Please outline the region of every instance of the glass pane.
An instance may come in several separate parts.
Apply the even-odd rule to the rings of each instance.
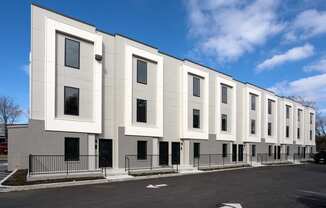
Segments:
[[[65,66],[76,68],[79,68],[80,60],[80,43],[77,41],[65,38]]]
[[[147,84],[147,62],[141,60],[137,60],[137,81],[138,83]]]
[[[200,79],[196,77],[193,77],[193,96],[200,97]]]
[[[147,102],[146,100],[138,99],[137,100],[137,122],[142,122],[146,123],[147,121]]]
[[[68,87],[65,86],[64,89],[64,114],[67,115],[79,115],[79,90],[78,88]]]

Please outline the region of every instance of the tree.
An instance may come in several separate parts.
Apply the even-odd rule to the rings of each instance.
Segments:
[[[5,96],[1,96],[0,99],[0,122],[4,124],[5,132],[5,138],[7,142],[8,136],[8,124],[13,124],[16,120],[22,113],[23,112],[20,107],[19,105],[15,104],[12,98]]]

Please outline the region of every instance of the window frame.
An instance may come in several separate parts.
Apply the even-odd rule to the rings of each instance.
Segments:
[[[300,139],[301,135],[300,134],[300,127],[298,127],[297,130],[297,139]]]
[[[286,125],[286,138],[289,138],[290,136],[290,129],[289,125]]]
[[[228,131],[227,120],[227,114],[221,114],[221,131],[225,131],[226,133]],[[223,124],[223,120],[225,120],[224,124],[225,124],[224,126]],[[223,130],[223,126],[226,128],[224,129]]]
[[[251,107],[249,108],[253,111],[256,111],[256,99],[257,95],[250,93],[251,98],[250,96],[251,103],[250,101],[250,103]]]
[[[256,120],[254,119],[250,119],[250,133],[253,135],[257,134],[256,133]]]
[[[147,141],[143,140],[137,140],[137,160],[147,160]],[[145,152],[140,152],[143,150]],[[145,146],[142,146],[143,145]]]
[[[270,99],[268,99],[268,115],[272,115],[272,104],[274,102]]]
[[[80,107],[80,101],[79,103],[80,97],[80,89],[75,87],[65,86],[64,87],[64,115],[73,116],[78,116],[80,115],[79,111]],[[68,90],[69,89],[77,90],[77,111],[76,115],[75,113],[71,113],[67,112],[69,110],[66,107],[66,98],[67,94],[66,89]]]
[[[192,76],[193,80],[193,96],[196,97],[200,97],[201,95],[201,91],[200,93],[201,89],[200,85],[201,81],[200,78],[196,76]],[[198,90],[197,90],[198,92],[195,91],[195,83],[198,83]]]
[[[200,129],[200,110],[198,109],[193,109],[193,125],[192,125],[194,129]],[[197,125],[195,127],[195,119],[197,115],[198,117],[198,128]],[[196,113],[194,112],[198,112],[198,114]]]
[[[78,137],[64,137],[64,160],[65,162],[72,161],[80,161],[80,138]],[[78,146],[77,150],[79,150],[75,153],[67,152],[68,150],[68,140],[77,140],[73,142],[77,142]]]
[[[80,69],[80,41],[75,40],[67,37],[65,37],[65,44],[64,59],[64,63],[65,67],[73,68],[76,69]],[[69,41],[73,42],[78,43],[78,66],[74,66],[67,64],[67,41]]]
[[[148,62],[145,61],[140,59],[136,58],[137,61],[136,66],[136,79],[137,83],[147,85],[148,83]],[[145,76],[146,80],[144,81],[139,78],[141,77],[138,72],[140,71],[138,66],[139,66],[139,63],[142,63],[143,64],[144,62],[146,67],[145,70],[146,68],[145,73],[146,71]]]
[[[147,100],[138,98],[136,100],[136,122],[139,123],[147,123]],[[139,102],[145,102],[142,104],[145,104],[144,110],[145,116],[144,114],[144,119],[141,119],[141,117],[142,117],[140,113],[142,113],[139,110],[139,106],[141,103]]]
[[[228,104],[228,87],[226,85],[222,84],[221,85],[221,102],[224,104]],[[225,91],[225,97],[224,95],[223,91],[224,93]],[[225,90],[226,91],[223,90],[224,88]]]
[[[272,136],[272,122],[268,122],[268,136]]]

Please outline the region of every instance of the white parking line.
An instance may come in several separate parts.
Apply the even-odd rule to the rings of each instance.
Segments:
[[[156,189],[159,188],[169,186],[166,184],[161,184],[155,185],[149,184],[151,185],[146,186],[146,188]]]

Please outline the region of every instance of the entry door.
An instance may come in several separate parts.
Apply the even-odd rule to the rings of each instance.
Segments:
[[[306,154],[306,147],[303,147],[303,158],[305,158]]]
[[[278,147],[274,146],[274,160],[278,159],[277,158],[277,148]]]
[[[238,161],[243,161],[243,146],[244,145],[240,144],[238,146],[239,150],[238,148]]]
[[[277,149],[277,159],[280,159],[281,157],[281,146],[278,146]]]
[[[159,165],[168,165],[168,142],[159,142]]]
[[[236,161],[237,155],[237,145],[236,144],[232,144],[232,161]]]
[[[178,142],[172,142],[172,164],[180,164],[180,143]]]
[[[112,140],[110,139],[100,139],[99,142],[99,166],[100,168],[105,167],[112,167]]]

